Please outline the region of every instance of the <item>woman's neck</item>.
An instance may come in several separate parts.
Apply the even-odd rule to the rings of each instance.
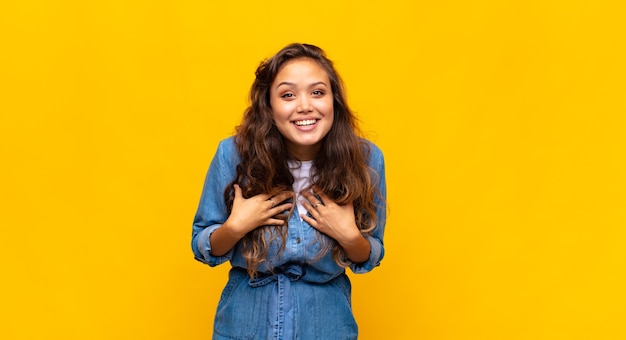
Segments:
[[[315,159],[321,147],[320,143],[315,145],[307,146],[287,146],[287,150],[291,158],[295,160],[302,161],[311,161]]]

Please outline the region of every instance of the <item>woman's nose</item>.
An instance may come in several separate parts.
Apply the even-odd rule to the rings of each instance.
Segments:
[[[309,112],[312,110],[312,106],[309,98],[305,96],[301,96],[299,100],[298,106],[297,109],[298,112]]]

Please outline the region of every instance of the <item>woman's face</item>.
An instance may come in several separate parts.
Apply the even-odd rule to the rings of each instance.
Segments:
[[[297,58],[284,63],[271,86],[270,93],[270,101],[274,121],[279,131],[286,140],[287,150],[291,155],[299,160],[310,160],[314,159],[321,146],[321,142],[331,128],[334,120],[333,95],[328,75],[322,67],[312,59],[304,58]]]

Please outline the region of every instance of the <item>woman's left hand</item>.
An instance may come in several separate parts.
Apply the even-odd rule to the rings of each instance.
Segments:
[[[319,231],[336,240],[344,250],[347,257],[354,263],[361,263],[367,260],[370,255],[370,244],[362,234],[356,224],[355,216],[352,202],[342,205],[337,204],[328,196],[314,187],[314,192],[319,196],[320,200],[312,192],[303,192],[302,195],[307,199],[302,203],[312,217],[302,214],[302,219]]]
[[[342,205],[336,204],[330,197],[314,188],[315,192],[321,199],[321,202],[312,192],[302,192],[302,196],[307,199],[302,203],[312,217],[302,214],[301,217],[314,228],[339,242],[341,245],[354,243],[354,239],[363,238],[356,224],[354,210],[352,202]]]

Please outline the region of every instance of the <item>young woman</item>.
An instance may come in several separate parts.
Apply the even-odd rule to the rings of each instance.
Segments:
[[[379,147],[359,137],[356,118],[347,106],[342,82],[332,63],[318,46],[292,43],[259,66],[250,93],[251,104],[234,136],[221,141],[208,171],[192,232],[192,248],[196,259],[213,267],[229,260],[232,266],[216,312],[213,339],[356,339],[358,331],[351,307],[351,286],[344,269],[348,267],[355,273],[366,273],[378,266],[384,254],[383,237],[386,218],[386,193],[384,159]]]

